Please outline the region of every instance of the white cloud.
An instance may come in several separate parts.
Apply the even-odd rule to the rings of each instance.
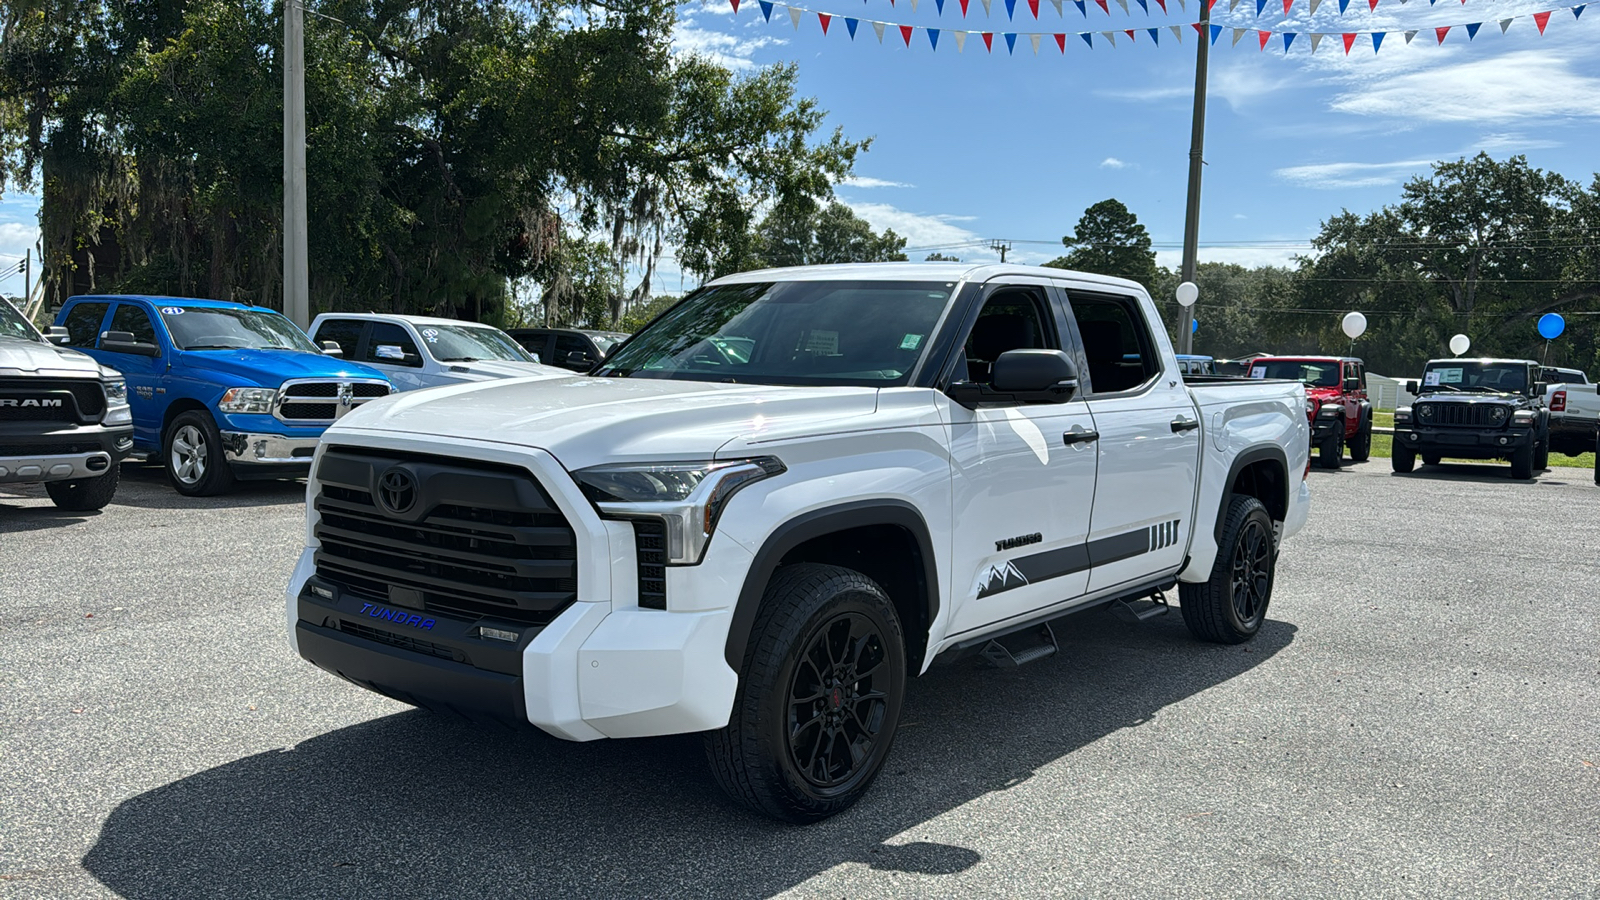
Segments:
[[[1127,168],[1129,164],[1115,157],[1107,157],[1098,165],[1102,168],[1120,169]]]
[[[1303,165],[1276,169],[1273,174],[1281,179],[1302,187],[1325,189],[1370,187],[1398,184],[1412,174],[1431,170],[1432,161],[1424,159],[1377,163],[1340,162]]]
[[[1345,113],[1437,122],[1510,122],[1520,120],[1546,121],[1559,117],[1600,118],[1600,78],[1575,73],[1568,60],[1554,51],[1522,50],[1456,64],[1422,68],[1363,83],[1358,88],[1335,97],[1331,108]]]
[[[1235,111],[1255,101],[1291,86],[1291,81],[1267,68],[1267,64],[1252,60],[1244,63],[1228,63],[1214,67],[1208,76],[1207,99],[1219,99],[1226,102]],[[1101,90],[1096,92],[1101,97],[1148,102],[1171,100],[1191,104],[1194,92],[1191,84],[1176,84],[1142,88]]]
[[[1472,145],[1471,151],[1485,151],[1506,150],[1516,153],[1532,150],[1556,148],[1563,146],[1563,142],[1544,139],[1531,138],[1521,133],[1496,133],[1485,135]]]
[[[871,225],[876,232],[889,228],[908,240],[907,246],[913,248],[938,247],[982,241],[980,235],[955,223],[972,221],[975,217],[944,214],[930,214],[911,212],[884,203],[851,203],[846,201],[852,210]],[[959,256],[969,251],[964,248],[954,254]]]
[[[788,41],[765,34],[752,38],[746,38],[720,32],[701,29],[695,26],[691,20],[684,20],[673,31],[673,53],[689,55],[699,55],[736,72],[750,69],[757,65],[753,58],[756,52],[768,47],[784,45]]]
[[[875,188],[906,188],[915,187],[912,184],[863,176],[854,176],[838,184],[843,187],[868,189]]]

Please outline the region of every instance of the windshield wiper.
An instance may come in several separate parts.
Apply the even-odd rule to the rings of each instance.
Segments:
[[[444,357],[438,358],[438,361],[443,362],[468,362],[481,361],[482,358],[466,356],[462,356],[460,357]]]

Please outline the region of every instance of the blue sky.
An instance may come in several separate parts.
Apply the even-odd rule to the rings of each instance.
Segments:
[[[781,61],[798,62],[801,93],[816,97],[848,136],[875,138],[852,183],[838,185],[838,195],[878,228],[895,228],[920,260],[928,248],[993,239],[1011,239],[1013,262],[1042,262],[1060,254],[1059,242],[1087,206],[1110,196],[1125,202],[1149,228],[1163,264],[1176,267],[1182,230],[1196,33],[1186,26],[1181,46],[1164,27],[1197,20],[1199,0],[1168,0],[1169,14],[1109,0],[1109,15],[1090,0],[1086,17],[1068,0],[1061,16],[1044,0],[1036,22],[1022,0],[1010,21],[1000,0],[986,16],[981,0],[971,0],[965,20],[954,0],[939,15],[932,0],[896,0],[796,0],[806,9],[863,19],[853,42],[838,18],[825,37],[813,12],[795,29],[781,4],[765,22],[756,0],[742,0],[738,15],[724,2],[680,6],[677,51],[707,54],[739,70]],[[1549,0],[1381,1],[1375,10],[1356,0],[1340,15],[1337,0],[1323,0],[1314,18],[1303,0],[1285,18],[1281,0],[1271,0],[1258,18],[1254,0],[1220,1],[1212,18],[1226,29],[1212,49],[1200,258],[1249,264],[1286,262],[1339,209],[1367,212],[1398,199],[1399,184],[1436,161],[1485,150],[1499,158],[1523,152],[1534,165],[1589,183],[1600,168],[1600,2],[1578,19]],[[37,198],[10,194],[0,200],[0,267],[8,267],[37,237]],[[959,54],[951,30],[1045,32],[1037,57],[1025,35],[1008,55],[998,34],[990,54],[974,33]],[[1346,56],[1341,32],[1420,30],[1411,44],[1391,33],[1376,55],[1365,33]],[[1253,30],[1233,46],[1233,28],[1300,32],[1287,56],[1277,36],[1263,52]],[[919,26],[909,50],[891,25],[880,44],[867,20]],[[655,287],[670,292],[694,285],[664,260]],[[1484,22],[1473,40],[1458,26],[1438,45],[1432,28]],[[998,258],[987,248],[947,250],[968,261]],[[1159,47],[1141,30],[1131,44],[1120,29],[1163,28]],[[1542,37],[1530,14],[1556,8]],[[937,51],[930,50],[925,27],[943,28]],[[0,292],[20,293],[21,277],[8,276]],[[1047,34],[1068,33],[1064,55]],[[1309,32],[1329,33],[1312,55]],[[1075,34],[1096,31],[1092,50]],[[1115,48],[1097,32],[1118,30]],[[1497,21],[1516,17],[1503,35]]]

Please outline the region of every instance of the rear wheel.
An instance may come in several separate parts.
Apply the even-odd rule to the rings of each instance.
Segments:
[[[55,506],[63,510],[78,511],[93,511],[102,509],[111,501],[118,487],[119,479],[119,468],[114,462],[105,473],[99,476],[80,480],[50,482],[46,484],[46,490]]]
[[[1335,426],[1334,433],[1325,440],[1319,449],[1319,467],[1327,469],[1336,469],[1341,466],[1343,453],[1343,422]]]
[[[1355,462],[1367,462],[1370,456],[1372,433],[1372,422],[1369,416],[1361,425],[1357,433],[1349,445],[1350,458]]]
[[[1412,472],[1415,466],[1416,454],[1412,448],[1397,445],[1392,448],[1391,456],[1392,468],[1394,472],[1403,474]]]
[[[1236,495],[1230,501],[1218,553],[1209,579],[1203,584],[1180,583],[1180,608],[1186,625],[1195,637],[1207,641],[1230,644],[1242,643],[1254,637],[1263,623],[1273,587],[1276,555],[1273,522],[1264,505],[1255,497]]]
[[[858,572],[838,567],[805,563],[780,568],[765,592],[728,725],[707,735],[706,750],[715,778],[731,797],[753,810],[788,822],[803,823],[824,819],[853,805],[868,789],[888,756],[902,705],[906,675],[904,643],[895,611],[883,588]]]
[[[179,415],[169,428],[164,443],[164,456],[170,482],[178,492],[190,496],[209,496],[223,493],[232,486],[234,479],[226,461],[220,432],[210,416],[201,411],[189,411]]]

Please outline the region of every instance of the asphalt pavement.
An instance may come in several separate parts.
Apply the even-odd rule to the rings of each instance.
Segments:
[[[1600,510],[1600,492],[1585,470],[1552,470],[1530,484],[1509,481],[1504,466],[1447,466],[1394,477],[1380,460],[1331,472],[1314,470],[1311,524],[1284,547],[1268,624],[1252,644],[1226,648],[1192,642],[1176,613],[1136,626],[1093,612],[1064,622],[1060,655],[1013,671],[959,663],[912,682],[902,730],[884,776],[859,806],[825,823],[800,828],[773,824],[736,809],[714,786],[695,736],[582,744],[453,724],[347,685],[294,657],[286,645],[281,591],[303,537],[303,485],[249,484],[228,497],[189,501],[170,491],[160,469],[128,465],[116,502],[99,515],[56,512],[39,488],[0,488],[0,897],[68,898],[557,897],[1375,897],[1600,897]]]

